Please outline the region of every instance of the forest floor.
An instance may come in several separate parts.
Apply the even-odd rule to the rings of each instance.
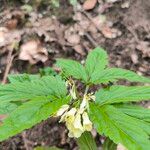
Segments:
[[[57,69],[54,65],[56,58],[71,58],[79,61],[83,61],[89,51],[98,46],[103,47],[108,52],[110,64],[111,67],[118,67],[132,70],[141,75],[150,76],[150,0],[93,0],[90,4],[85,0],[79,0],[75,6],[69,4],[69,0],[60,0],[60,7],[55,7],[54,4],[49,4],[44,0],[40,3],[36,0],[31,1],[29,0],[22,0],[22,2],[18,2],[17,0],[10,0],[4,1],[0,0],[0,76],[2,83],[6,83],[7,79],[8,73],[35,73],[39,72],[39,68],[50,67]],[[35,147],[40,145],[51,146],[56,146],[68,150],[74,150],[78,149],[75,140],[67,137],[67,130],[64,125],[57,123],[58,119],[49,119],[28,130],[16,136],[5,141],[0,144],[0,150],[31,150]],[[94,133],[99,149],[101,149],[101,143],[103,138]],[[120,82],[120,84],[131,84],[127,82]]]

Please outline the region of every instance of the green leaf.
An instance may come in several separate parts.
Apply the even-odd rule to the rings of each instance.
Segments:
[[[129,116],[123,113],[114,107],[110,105],[106,105],[101,107],[95,104],[91,103],[90,106],[90,118],[93,122],[98,132],[103,135],[104,134],[105,136],[110,138],[114,143],[118,144],[120,143],[130,150],[145,150],[149,149],[150,145],[150,142],[148,134],[143,127],[142,127],[144,123],[139,120]],[[146,127],[149,128],[149,126],[145,124]]]
[[[141,107],[142,106],[131,105],[127,104],[129,105],[125,104],[125,105],[122,104],[118,104],[120,105],[115,105],[115,107],[124,113],[128,115],[139,119],[150,123],[150,109]]]
[[[102,148],[103,146],[103,150],[116,150],[117,149],[117,145],[111,140],[108,138],[106,138],[105,143],[104,141]]]
[[[69,99],[67,98],[63,99],[59,99],[51,101],[51,99],[45,97],[41,97],[37,99],[35,99],[25,103],[19,107],[13,112],[12,112],[8,118],[6,118],[0,127],[0,141],[2,141],[8,138],[21,132],[26,129],[30,128],[40,122],[44,120],[45,120],[51,116],[64,104],[68,103]]]
[[[150,86],[133,86],[129,87],[125,86],[112,86],[108,89],[100,89],[96,94],[96,103],[99,103],[100,105],[116,103],[125,102],[133,101],[150,100]]]
[[[39,79],[41,77],[38,75],[24,74],[11,74],[8,76],[8,80],[12,83],[21,82],[27,81],[31,81]]]
[[[134,72],[127,70],[119,68],[109,68],[111,69],[107,69],[102,72],[98,72],[93,74],[91,78],[91,82],[95,84],[106,83],[110,82],[109,81],[113,82],[118,80],[120,79],[124,79],[128,80],[132,82],[141,82],[150,83],[150,79],[139,75]]]
[[[50,75],[54,76],[57,75],[57,74],[53,68],[49,67],[44,67],[46,68],[39,69],[40,75],[42,76],[46,76]]]
[[[61,59],[57,59],[57,61],[56,65],[61,68],[64,72],[66,76],[71,76],[77,79],[80,79],[86,82],[87,81],[87,77],[85,69],[79,62],[73,60]]]
[[[0,114],[8,114],[13,112],[11,111],[13,111],[18,107],[15,103],[7,102],[2,102],[4,103],[0,103]]]
[[[85,67],[88,74],[88,77],[91,78],[94,76],[92,75],[98,74],[104,70],[108,63],[108,57],[106,51],[101,48],[98,47],[96,48],[88,54],[85,64]]]
[[[30,81],[20,82],[11,83],[6,85],[1,85],[0,88],[0,102],[5,101],[11,101],[24,100],[28,100],[36,97],[43,96],[51,95],[61,98],[59,97],[63,97],[66,95],[67,91],[65,84],[65,83],[60,77],[46,76],[37,80]]]
[[[76,139],[77,140],[77,144],[78,144],[80,150],[97,150],[97,147],[94,139],[91,133],[89,132],[84,132],[81,136],[80,138]]]

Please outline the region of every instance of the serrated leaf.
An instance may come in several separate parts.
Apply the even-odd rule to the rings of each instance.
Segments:
[[[106,138],[105,143],[104,141],[102,148],[103,146],[103,150],[116,150],[117,149],[117,145],[111,140],[108,138]]]
[[[91,133],[89,132],[84,132],[81,136],[80,138],[76,139],[77,140],[77,144],[78,144],[80,150],[97,150],[97,147],[93,137]]]
[[[111,68],[107,69],[102,72],[98,72],[93,74],[91,78],[91,82],[95,84],[106,83],[110,82],[109,81],[113,82],[119,80],[119,79],[123,79],[128,80],[132,82],[141,82],[150,83],[150,79],[139,75],[134,72],[127,70],[119,68]]]
[[[66,75],[67,76],[71,76],[77,79],[80,79],[86,82],[87,81],[87,77],[85,69],[79,62],[73,60],[65,59],[57,59],[57,61],[56,65],[62,69]]]
[[[94,74],[98,74],[104,70],[108,63],[108,57],[106,51],[101,48],[98,47],[96,48],[89,53],[86,60],[85,65],[86,70],[89,78],[91,79]]]
[[[9,117],[5,119],[0,127],[0,141],[2,141],[8,138],[21,132],[26,129],[30,128],[43,120],[45,120],[51,116],[64,104],[68,103],[69,99],[67,98],[54,100],[49,98],[44,97],[40,97],[40,98],[35,99],[25,103],[19,107],[13,112],[11,113]]]
[[[0,106],[0,114],[8,114],[13,112],[11,111],[14,111],[18,106],[14,103],[8,102],[4,102],[2,103],[1,101]]]
[[[96,94],[96,103],[99,103],[100,105],[116,103],[125,102],[133,101],[150,100],[150,86],[129,86],[131,87],[125,86],[112,86],[108,89],[100,89]]]
[[[30,99],[37,97],[42,96],[52,95],[61,98],[59,97],[63,97],[66,95],[67,91],[65,84],[65,83],[59,76],[57,77],[50,76],[46,76],[37,80],[29,81],[11,83],[6,85],[0,85],[0,102],[7,101],[27,100]]]
[[[47,75],[52,76],[50,75],[54,76],[57,75],[57,74],[53,68],[49,67],[47,67],[39,69],[40,75],[43,76],[49,76]]]
[[[126,105],[120,104],[118,104],[120,105],[115,105],[115,107],[124,113],[130,116],[132,116],[139,119],[150,123],[150,109],[141,107],[142,106],[131,105],[127,104],[129,105],[125,104]]]
[[[136,119],[125,114],[118,110],[114,107],[110,105],[106,105],[101,107],[95,104],[91,103],[90,106],[90,118],[93,122],[98,132],[103,135],[104,134],[105,136],[110,138],[114,143],[118,144],[120,143],[130,150],[145,150],[149,149],[150,145],[150,142],[148,134],[145,131],[142,127],[141,124],[140,120]]]
[[[21,82],[27,81],[31,81],[39,79],[41,77],[38,75],[24,74],[11,74],[8,76],[8,80],[12,83]]]

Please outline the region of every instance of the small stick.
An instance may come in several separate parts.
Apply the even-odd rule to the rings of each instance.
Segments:
[[[7,64],[4,74],[2,82],[2,84],[5,84],[7,80],[8,75],[12,64],[13,58],[14,60],[15,55],[12,55],[13,50],[10,50],[7,57]]]

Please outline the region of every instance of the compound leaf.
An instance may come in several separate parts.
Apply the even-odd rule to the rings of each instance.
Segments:
[[[91,77],[95,74],[98,74],[104,70],[108,63],[108,57],[106,51],[101,48],[98,47],[96,48],[89,53],[86,60],[85,65],[86,70],[89,78],[93,78]]]
[[[120,105],[115,105],[116,108],[124,113],[128,115],[139,119],[150,123],[150,109],[141,107],[141,106],[132,105],[126,104],[122,105],[124,104],[118,104]]]
[[[65,82],[58,76],[59,77],[47,76],[36,80],[31,81],[17,82],[13,83],[15,82],[5,85],[0,85],[0,102],[5,101],[9,101],[26,100],[31,99],[36,97],[41,96],[53,95],[60,98],[60,97],[64,97],[66,95],[67,91],[65,84]]]
[[[41,77],[38,75],[24,74],[11,74],[8,76],[8,80],[12,83],[21,82],[27,81],[31,81],[39,79]]]
[[[132,86],[134,87],[130,86],[131,87],[123,86],[112,86],[108,89],[103,89],[99,90],[96,94],[96,102],[100,104],[100,105],[116,103],[125,102],[133,101],[150,100],[150,86]]]
[[[95,104],[91,103],[90,106],[90,117],[94,124],[98,132],[103,135],[104,134],[105,136],[110,138],[114,143],[118,144],[120,143],[130,150],[144,150],[149,149],[150,145],[149,135],[148,137],[149,132],[146,132],[143,128],[144,123],[137,119],[129,116],[118,110],[114,107],[110,105],[106,105],[101,107]],[[144,125],[148,128],[150,127],[146,124]]]
[[[77,79],[80,79],[86,82],[87,81],[87,77],[85,69],[79,62],[73,60],[65,59],[57,59],[57,61],[56,65],[61,68],[64,72],[66,76],[71,76]]]
[[[108,69],[107,69],[102,72],[100,72],[94,73],[92,77],[91,78],[91,83],[97,84],[104,83],[108,83],[109,81],[113,82],[119,80],[119,79],[123,79],[128,80],[132,82],[141,82],[150,83],[150,79],[139,75],[134,72],[127,70],[119,68],[110,68]]]
[[[0,105],[0,114],[8,114],[15,110],[18,106],[14,103],[8,102],[1,102]]]
[[[68,103],[69,99],[68,98],[64,99],[59,99],[51,101],[51,98],[41,97],[33,100],[29,101],[25,103],[19,107],[13,112],[11,113],[9,117],[4,120],[0,127],[0,141],[2,141],[8,138],[21,132],[26,129],[30,128],[43,120],[45,120],[49,117],[53,115],[62,105]]]
[[[91,133],[89,132],[84,132],[81,136],[80,138],[76,139],[77,140],[77,144],[78,144],[80,150],[97,150],[97,147],[94,139]]]

